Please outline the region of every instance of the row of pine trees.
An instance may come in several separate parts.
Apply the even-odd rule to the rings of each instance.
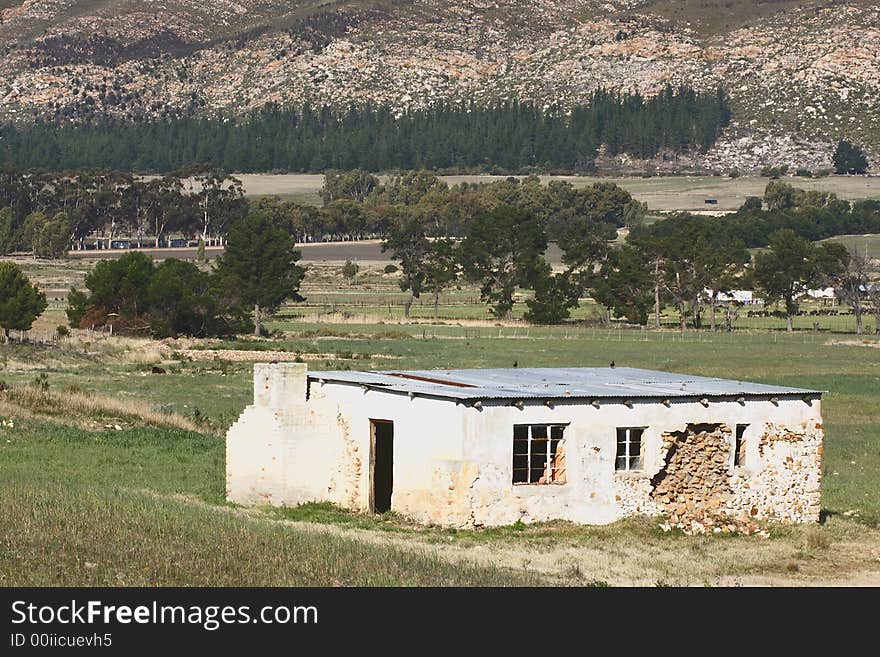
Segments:
[[[610,154],[627,153],[636,157],[652,157],[663,151],[677,153],[711,147],[731,116],[725,92],[698,93],[692,89],[668,87],[653,98],[596,90],[587,102],[565,111],[557,108],[544,109],[533,103],[500,103],[489,106],[440,103],[429,108],[398,114],[388,107],[315,108],[308,105],[288,110],[270,104],[240,119],[179,119],[142,123],[128,123],[106,120],[79,125],[39,123],[30,126],[0,125],[0,162],[16,166],[57,169],[96,168],[148,172],[166,172],[198,163],[209,163],[227,170],[245,172],[319,172],[329,169],[362,169],[373,171],[400,169],[525,172],[534,171],[590,171],[600,146]]]

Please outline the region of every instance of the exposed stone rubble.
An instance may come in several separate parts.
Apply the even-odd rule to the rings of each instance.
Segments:
[[[675,526],[688,533],[703,533],[716,527],[723,531],[749,533],[752,527],[724,511],[729,507],[732,494],[729,460],[731,440],[731,430],[726,424],[714,425],[689,425],[685,431],[670,432],[663,435],[664,465],[651,480],[651,495],[663,508],[669,520],[663,526]]]
[[[530,99],[565,106],[584,100],[596,86],[653,94],[665,85],[689,83],[703,90],[723,85],[731,95],[736,120],[722,140],[706,155],[674,162],[674,166],[747,172],[778,164],[814,169],[830,167],[830,150],[839,138],[849,138],[866,147],[873,162],[880,160],[880,6],[847,2],[787,9],[751,25],[720,33],[702,32],[687,23],[674,24],[650,12],[651,4],[640,0],[483,1],[451,3],[432,0],[327,14],[309,24],[281,0],[221,0],[207,4],[186,0],[119,1],[82,9],[72,0],[27,0],[21,6],[3,10],[0,37],[4,65],[0,71],[0,120],[30,121],[35,117],[74,120],[89,112],[127,118],[242,113],[271,101],[286,106],[303,103],[386,103],[400,112],[444,99]]]

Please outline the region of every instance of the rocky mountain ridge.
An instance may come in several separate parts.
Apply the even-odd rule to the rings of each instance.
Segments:
[[[430,0],[360,2],[251,0],[199,2],[191,0],[32,0],[4,1],[0,26],[0,120],[24,123],[32,121],[75,122],[103,116],[140,120],[172,116],[243,114],[270,101],[286,107],[307,102],[318,104],[384,103],[400,111],[438,101],[519,99],[566,106],[583,101],[596,86],[651,95],[668,84],[708,89],[723,86],[730,94],[735,120],[711,151],[667,162],[617,162],[635,170],[688,168],[748,172],[767,166],[818,169],[831,167],[830,155],[839,138],[860,143],[874,164],[880,155],[880,3],[855,0],[817,0],[812,2],[720,0],[713,15],[712,0],[676,3],[650,0],[481,0],[453,3]],[[704,10],[676,14],[693,5]]]

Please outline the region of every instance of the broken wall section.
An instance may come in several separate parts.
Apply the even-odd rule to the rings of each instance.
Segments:
[[[820,489],[824,432],[822,423],[817,420],[808,420],[795,427],[766,423],[757,438],[756,452],[758,467],[753,468],[747,463],[745,467],[735,469],[731,479],[732,496],[728,511],[760,520],[771,520],[787,522],[819,522],[821,508]]]
[[[819,521],[822,442],[824,437],[821,422],[803,421],[796,429],[767,422],[758,434],[751,436],[752,443],[746,465],[732,467],[733,434],[729,426],[723,423],[689,424],[684,430],[664,432],[661,438],[661,468],[650,478],[649,497],[660,506],[670,525],[676,526],[689,533],[702,533],[708,530],[750,533],[756,529],[753,521],[814,522]]]
[[[665,453],[662,467],[651,479],[651,497],[661,505],[672,524],[682,523],[688,530],[697,524],[705,528],[729,525],[727,511],[730,507],[732,496],[731,477],[729,462],[731,443],[731,429],[725,424],[688,424],[684,431],[670,432],[662,434],[662,448]]]
[[[326,498],[327,480],[327,459],[332,455],[316,437],[315,427],[320,426],[306,403],[307,370],[305,364],[291,363],[257,363],[254,367],[254,401],[228,430],[226,438],[226,499],[232,503],[247,504],[289,505]]]

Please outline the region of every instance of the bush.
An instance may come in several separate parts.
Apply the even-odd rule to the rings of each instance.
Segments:
[[[778,178],[784,175],[788,172],[789,166],[786,164],[774,167],[766,166],[762,168],[760,175],[763,177]]]
[[[77,328],[83,328],[82,323],[83,318],[91,309],[89,295],[72,287],[67,297],[68,305],[66,312],[70,326]]]
[[[64,325],[60,325],[56,327],[56,333],[59,338],[64,338],[69,336],[70,332],[68,328]]]
[[[359,270],[359,266],[355,263],[354,264],[351,260],[347,260],[342,267],[341,271],[342,275],[347,281],[349,285],[352,285]]]
[[[864,152],[856,145],[846,141],[840,141],[832,157],[835,173],[840,174],[863,174],[867,172],[868,166],[868,162]]]
[[[796,170],[795,175],[799,177],[812,178],[813,174],[811,170],[800,168]]]
[[[31,385],[36,388],[41,392],[47,392],[50,386],[49,381],[48,374],[45,372],[41,372],[32,380]]]
[[[384,273],[387,274],[391,274],[395,273],[399,270],[397,266],[393,264],[389,264],[384,267]]]

